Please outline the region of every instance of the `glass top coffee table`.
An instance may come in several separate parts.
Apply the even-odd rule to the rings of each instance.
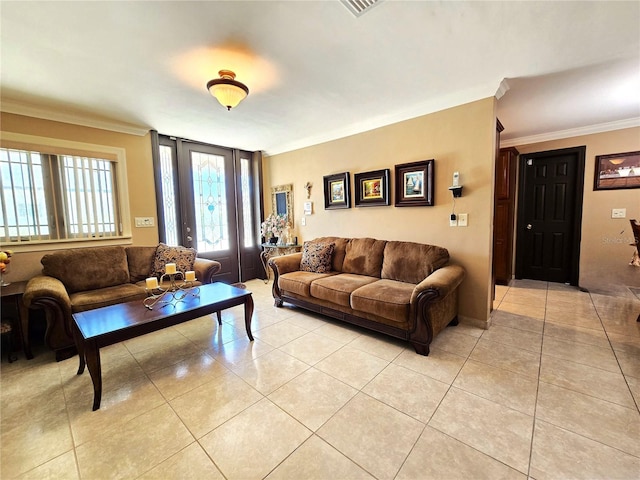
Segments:
[[[86,365],[90,373],[94,389],[93,411],[100,408],[102,389],[101,367],[99,348],[107,346],[159,330],[232,307],[244,304],[245,324],[248,337],[252,342],[251,323],[254,306],[252,292],[222,283],[214,283],[199,286],[199,296],[187,295],[180,300],[163,306],[157,305],[152,309],[146,308],[140,300],[74,313],[73,333],[79,356],[79,368],[77,374],[82,374]]]

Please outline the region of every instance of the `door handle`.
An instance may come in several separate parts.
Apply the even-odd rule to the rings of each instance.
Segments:
[[[531,230],[532,229],[532,225],[531,224],[527,224],[526,228],[527,230]]]

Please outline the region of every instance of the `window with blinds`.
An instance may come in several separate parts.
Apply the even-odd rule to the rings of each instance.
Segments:
[[[107,159],[60,153],[53,153],[6,148],[0,148],[0,185],[2,192],[0,214],[0,241],[4,244],[22,244],[44,241],[101,239],[122,235],[122,224],[118,200],[116,167],[118,162]]]

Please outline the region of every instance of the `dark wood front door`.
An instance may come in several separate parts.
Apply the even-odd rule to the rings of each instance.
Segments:
[[[221,263],[221,270],[216,276],[216,281],[234,283],[260,277],[262,271],[259,255],[261,250],[258,232],[258,226],[262,210],[261,197],[261,156],[259,152],[250,152],[211,145],[158,134],[152,131],[152,144],[157,197],[160,241],[173,245],[183,245],[196,248],[199,257],[215,260]]]
[[[234,161],[232,151],[224,148],[181,141],[183,151],[178,160],[181,182],[180,191],[183,196],[181,203],[183,210],[183,244],[196,248],[198,256],[220,262],[221,268],[216,280],[228,283],[239,282],[239,264],[236,193],[234,177]]]
[[[516,277],[521,278],[566,283],[577,285],[580,242],[580,231],[584,174],[585,146],[567,149],[520,155],[520,179],[516,257]]]

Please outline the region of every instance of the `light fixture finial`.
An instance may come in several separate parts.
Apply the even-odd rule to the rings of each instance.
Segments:
[[[247,86],[240,82],[235,80],[235,74],[233,71],[224,69],[219,71],[220,78],[210,80],[207,84],[207,88],[214,97],[228,110],[236,106],[249,94],[249,90]]]

